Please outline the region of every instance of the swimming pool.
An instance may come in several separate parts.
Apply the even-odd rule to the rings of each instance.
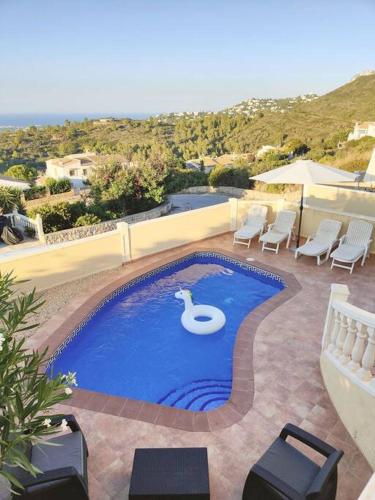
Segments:
[[[230,398],[232,382],[233,351],[238,330],[245,317],[255,308],[283,290],[286,285],[279,276],[233,258],[214,252],[196,252],[134,279],[117,290],[104,300],[88,318],[82,323],[56,352],[48,368],[49,374],[72,371],[77,373],[78,387],[110,395],[125,397],[192,411],[207,411],[223,405]],[[195,303],[213,305],[223,310],[227,320],[223,329],[212,335],[194,335],[183,329],[180,318],[185,306],[175,297],[175,293],[180,287],[191,290]]]

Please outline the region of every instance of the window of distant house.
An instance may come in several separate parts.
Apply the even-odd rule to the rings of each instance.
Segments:
[[[75,173],[75,171],[76,170],[72,169],[70,170],[69,171],[69,176],[73,177]]]
[[[82,171],[84,176],[87,176],[87,169],[83,169]]]

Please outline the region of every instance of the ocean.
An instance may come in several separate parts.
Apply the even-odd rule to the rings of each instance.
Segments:
[[[150,113],[120,113],[80,113],[52,114],[54,113],[36,114],[27,113],[23,114],[0,114],[0,130],[10,130],[18,128],[22,128],[31,126],[62,125],[65,120],[74,121],[81,121],[85,118],[92,119],[96,119],[109,117],[120,118],[146,119],[154,114]]]

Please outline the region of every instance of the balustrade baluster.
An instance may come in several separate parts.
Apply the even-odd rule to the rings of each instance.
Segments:
[[[364,381],[370,381],[373,377],[372,371],[374,367],[375,363],[375,327],[367,327],[368,337],[367,345],[362,359],[362,367],[358,370],[357,375]]]
[[[360,369],[362,360],[366,345],[366,340],[367,336],[366,331],[366,327],[360,321],[356,321],[357,329],[356,337],[351,357],[352,359],[348,364],[349,369],[354,372]]]
[[[335,350],[336,346],[336,339],[339,331],[340,325],[340,319],[338,311],[334,308],[334,316],[333,323],[330,336],[330,344],[329,344],[327,349],[329,352],[333,352]]]
[[[343,347],[343,353],[341,357],[340,356],[340,360],[342,364],[346,364],[350,362],[353,349],[356,337],[356,332],[355,323],[354,319],[350,318],[347,319],[348,325],[348,329],[345,341]]]
[[[336,340],[336,348],[334,352],[334,356],[340,358],[343,352],[343,347],[346,339],[348,327],[348,322],[346,316],[342,313],[340,311],[340,326],[338,334]]]

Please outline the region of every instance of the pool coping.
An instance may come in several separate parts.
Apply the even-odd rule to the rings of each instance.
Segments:
[[[297,294],[302,288],[293,274],[254,260],[250,262],[230,251],[214,249],[214,252],[251,266],[257,267],[280,276],[286,285],[284,289],[251,311],[241,323],[235,340],[233,358],[232,390],[229,400],[218,408],[204,412],[196,412],[133,399],[109,395],[80,388],[74,388],[72,397],[64,403],[70,406],[142,421],[188,431],[204,432],[222,429],[240,421],[252,407],[254,395],[253,344],[257,329],[266,316]],[[176,252],[171,256],[162,258],[127,275],[113,281],[94,293],[76,307],[68,306],[64,322],[53,330],[47,330],[50,335],[37,349],[42,350],[46,348],[53,354],[106,297],[130,281],[142,275],[181,258],[201,252],[213,252],[213,248],[198,247],[188,248]]]

